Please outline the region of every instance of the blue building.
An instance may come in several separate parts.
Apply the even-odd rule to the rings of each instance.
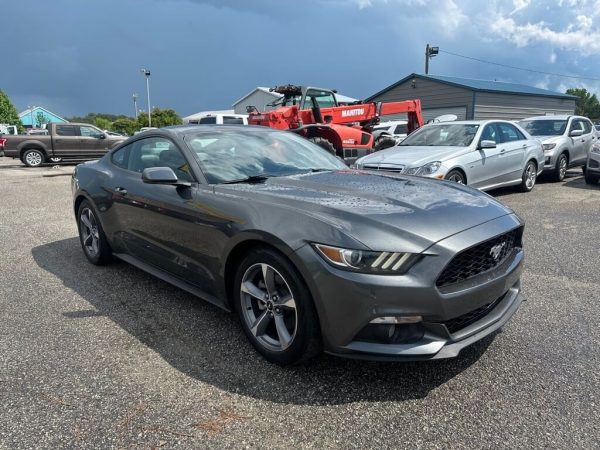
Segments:
[[[25,128],[42,128],[44,124],[51,122],[55,122],[66,123],[67,121],[61,117],[49,111],[44,108],[38,106],[34,106],[18,114],[22,123]]]

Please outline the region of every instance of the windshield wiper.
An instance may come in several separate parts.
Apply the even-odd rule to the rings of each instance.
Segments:
[[[248,183],[261,183],[267,180],[267,179],[271,177],[267,175],[253,175],[247,177],[233,180],[225,181],[220,184],[227,184]]]

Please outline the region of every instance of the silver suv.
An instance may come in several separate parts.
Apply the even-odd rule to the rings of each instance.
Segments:
[[[588,154],[593,143],[596,139],[594,127],[590,120],[581,116],[555,116],[542,116],[523,119],[519,123],[528,133],[542,142],[545,160],[544,165],[544,172],[550,173],[555,181],[563,181],[568,167],[585,166]]]

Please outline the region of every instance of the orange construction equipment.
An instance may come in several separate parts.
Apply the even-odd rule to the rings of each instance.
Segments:
[[[271,111],[259,112],[253,105],[247,108],[249,124],[265,126],[277,129],[288,130],[298,133],[349,162],[372,152],[395,145],[395,140],[387,134],[373,134],[373,127],[379,123],[381,116],[406,113],[408,121],[408,134],[424,124],[421,109],[421,104],[419,99],[388,103],[376,102],[356,102],[340,106],[335,95],[336,91],[312,87],[287,85],[273,88],[270,90],[283,96],[269,105],[278,107]]]

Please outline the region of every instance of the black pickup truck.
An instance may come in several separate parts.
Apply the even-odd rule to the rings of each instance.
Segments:
[[[51,123],[47,124],[48,135],[4,135],[4,156],[18,158],[25,164],[31,167],[36,167],[48,162],[53,163],[70,160],[75,161],[97,159],[121,142],[127,138],[118,136],[109,136],[101,130],[89,124],[69,123]]]

